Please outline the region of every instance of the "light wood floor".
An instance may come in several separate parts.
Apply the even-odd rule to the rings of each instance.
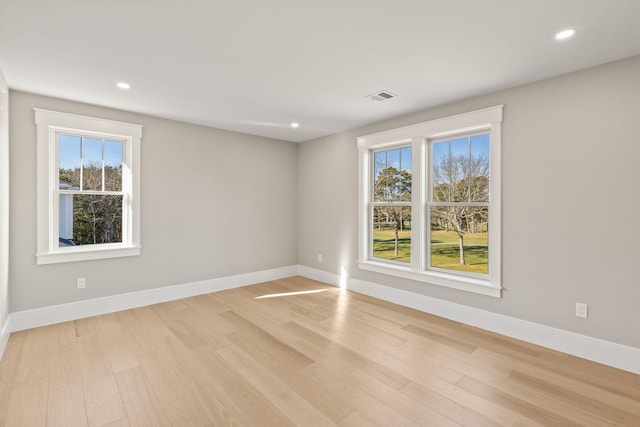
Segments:
[[[299,277],[292,278],[35,329],[12,334],[0,367],[0,426],[186,426],[193,425],[314,426],[319,425],[362,426],[640,426],[640,376],[604,366]],[[309,292],[296,295],[273,295],[292,292]]]

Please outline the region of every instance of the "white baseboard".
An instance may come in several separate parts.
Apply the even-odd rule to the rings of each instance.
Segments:
[[[141,291],[88,300],[10,313],[0,335],[0,359],[4,352],[10,333],[22,330],[104,314],[180,299],[203,294],[235,288],[293,276],[297,275],[297,266],[290,266],[280,268],[218,278],[196,282]]]
[[[640,349],[611,342],[491,312],[397,289],[371,282],[346,277],[305,266],[298,265],[298,275],[336,286],[346,283],[346,288],[350,290],[421,311],[532,343],[637,374],[640,374]]]
[[[10,333],[8,329],[8,318],[7,320],[0,328],[0,359],[1,361],[3,355],[9,339]]]

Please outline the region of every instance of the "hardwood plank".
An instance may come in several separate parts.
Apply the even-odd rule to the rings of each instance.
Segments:
[[[350,372],[336,369],[330,369],[318,363],[305,367],[302,371],[311,378],[321,384],[333,394],[346,402],[364,417],[370,420],[370,425],[415,426],[419,425],[398,410],[388,405],[384,402],[369,394],[365,387],[350,377]]]
[[[207,344],[207,335],[197,328],[199,323],[195,314],[190,311],[183,303],[180,309],[171,308],[167,303],[152,305],[151,308],[160,319],[164,322],[167,327],[183,345],[189,348],[195,348],[203,346]]]
[[[582,425],[548,410],[543,407],[519,398],[469,377],[465,377],[456,384],[456,385],[483,398],[488,401],[492,401],[512,410],[532,420],[541,422],[544,425],[576,427]]]
[[[512,371],[520,372],[544,381],[548,381],[569,390],[578,397],[584,397],[596,400],[616,408],[633,414],[637,416],[640,415],[640,406],[637,400],[618,394],[614,391],[604,389],[582,381],[571,376],[565,376],[564,374],[549,370],[534,364],[490,352],[481,349],[473,354],[485,363],[496,363],[509,368]]]
[[[342,370],[348,370],[359,369],[373,377],[378,379],[394,388],[400,388],[410,381],[408,377],[402,374],[399,369],[393,369],[358,353],[338,343],[332,341],[293,322],[282,326],[290,330],[297,331],[301,339],[294,345],[294,348],[316,361],[328,366],[333,366]],[[461,376],[455,375],[456,382]]]
[[[412,324],[410,324],[402,328],[405,330],[430,340],[439,342],[446,345],[468,353],[471,353],[476,350],[478,346],[470,344],[468,340],[460,340],[443,334],[435,333],[423,328],[421,328]]]
[[[546,381],[518,372],[512,372],[508,378],[512,381],[522,384],[540,391],[546,395],[554,399],[579,408],[584,411],[592,414],[594,418],[601,417],[605,417],[616,425],[635,425],[640,426],[640,416],[625,411],[602,402],[599,400],[583,396],[571,390],[558,385],[551,381]]]
[[[115,378],[128,419],[133,426],[147,427],[166,426],[170,426],[170,422],[165,413],[153,389],[144,376],[140,368],[137,367],[115,373]]]
[[[132,338],[131,342],[136,355],[158,350],[156,343],[161,342],[163,338],[173,336],[171,332],[159,319],[153,312],[150,307],[135,308],[137,309],[123,311],[115,313],[116,318],[127,328]]]
[[[453,384],[442,381],[434,378],[427,386],[412,381],[401,389],[399,390],[416,400],[421,401],[430,397],[433,392],[458,404],[464,408],[480,414],[488,419],[492,420],[499,425],[508,426],[512,425],[518,417],[517,413],[495,403],[488,401]],[[445,401],[441,409],[452,408],[457,406]],[[440,408],[441,404],[437,404],[433,409]],[[450,417],[455,420],[459,415]],[[438,401],[442,397],[437,397],[434,401]]]
[[[24,345],[26,338],[26,332],[18,332],[12,334],[9,338],[2,360],[0,360],[0,425],[5,425],[7,413],[12,395],[15,387],[15,382]]]
[[[85,318],[74,321],[76,336],[80,337],[88,335],[98,335],[98,327],[97,322],[95,317],[88,317],[90,318]]]
[[[266,370],[272,373],[284,382],[303,398],[309,401],[315,402],[315,406],[325,415],[334,422],[338,422],[351,414],[355,410],[331,394],[329,391],[316,382],[307,378],[296,369],[292,369],[290,365],[286,363],[279,358],[272,355],[268,350],[257,346],[255,342],[249,338],[241,335],[233,334],[230,338],[233,343],[251,357]],[[318,396],[326,396],[322,399],[317,399]]]
[[[445,416],[461,425],[466,425],[478,427],[483,426],[499,426],[501,424],[484,415],[485,408],[478,412],[447,397],[426,387],[424,387],[417,383],[412,382],[403,387],[400,391],[407,396],[412,398],[417,404],[418,401],[422,405]]]
[[[93,381],[84,385],[87,415],[89,426],[94,427],[103,426],[114,422],[126,417],[126,413],[124,408],[116,382],[112,375],[109,375]]]
[[[139,366],[139,362],[136,356],[130,333],[126,328],[118,319],[115,314],[108,314],[96,317],[98,330],[111,367],[112,372],[116,373],[134,368]]]
[[[139,356],[139,358],[144,375],[148,380],[151,385],[172,425],[188,425],[196,423],[207,417],[200,411],[190,412],[191,403],[188,386],[192,381],[191,375],[185,376],[181,369],[182,363],[171,359],[171,355],[160,352],[152,352]],[[195,370],[195,366],[190,369]]]
[[[232,333],[227,335],[228,337],[244,335],[262,347],[268,349],[276,357],[281,358],[282,361],[297,369],[298,369],[313,363],[312,359],[299,352],[292,347],[268,333],[258,325],[251,322],[232,311],[222,313],[222,317],[238,326],[238,331]]]
[[[105,377],[111,376],[112,373],[110,364],[101,342],[99,335],[84,335],[78,338],[78,343],[83,380],[85,384],[101,380]]]
[[[41,383],[42,379],[48,377],[51,361],[51,359],[43,356],[51,354],[51,336],[49,332],[53,329],[49,326],[47,327],[37,328],[26,331],[26,337],[17,372],[15,382],[16,385],[23,385],[31,383]]]
[[[77,340],[79,349],[81,370],[84,387],[85,401],[88,421],[90,426],[102,426],[120,419],[126,416],[118,388],[115,382],[107,354],[102,345],[101,336],[98,332],[79,336]],[[96,332],[98,329],[97,322],[95,322]]]
[[[47,426],[71,427],[76,426],[87,426],[88,424],[79,350],[75,342],[75,328],[72,324],[70,330],[72,332],[73,342],[55,346],[49,379]]]
[[[223,401],[228,398],[227,406],[236,409],[250,420],[251,424],[258,425],[294,426],[293,422],[254,387],[250,379],[247,379],[224,360],[219,353],[212,348],[203,348],[195,351],[195,356],[198,360],[204,373],[212,380],[206,384],[208,392]]]
[[[536,422],[525,417],[521,415],[519,415],[512,425],[512,427],[547,427],[544,425]]]
[[[368,427],[375,424],[375,420],[368,419],[359,412],[354,412],[337,424],[341,427]]]
[[[351,373],[350,378],[357,381],[358,386],[367,390],[367,392],[386,405],[406,416],[419,425],[440,426],[455,426],[460,425],[451,416],[450,412],[446,406],[441,406],[437,410],[433,410],[432,407],[425,405],[422,400],[416,400],[385,384],[357,370]],[[469,425],[480,426],[494,426],[495,424],[478,414],[474,419],[475,423]],[[472,416],[472,411],[466,411],[465,415],[470,419]]]
[[[232,366],[254,385],[272,404],[291,419],[296,425],[305,426],[331,426],[335,424],[321,412],[285,384],[277,377],[264,369],[239,348],[230,348],[217,351],[228,364]]]
[[[27,382],[16,384],[7,413],[5,424],[7,426],[46,426],[48,407],[48,389],[49,377],[45,376]]]
[[[207,417],[211,422],[213,426],[250,426],[252,424],[242,412],[237,409],[235,405],[230,405],[229,400],[220,396],[216,387],[211,385],[211,381],[200,381],[191,385],[191,395],[195,401],[203,410]]]

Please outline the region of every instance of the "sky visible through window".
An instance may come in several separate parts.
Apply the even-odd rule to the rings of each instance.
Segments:
[[[490,150],[490,135],[487,133],[468,137],[464,137],[438,142],[433,144],[433,159],[434,163],[439,162],[441,158],[445,158],[450,155],[452,158],[461,155],[468,157],[476,158],[481,156],[489,160]],[[412,168],[411,147],[404,147],[395,149],[380,151],[375,153],[375,178],[377,178],[380,172],[386,168],[392,167],[399,171],[405,170],[411,174]]]
[[[411,174],[412,168],[411,147],[401,148],[377,152],[375,154],[375,178],[377,178],[380,172],[385,169],[392,167],[399,171],[405,170]]]
[[[97,165],[102,166],[103,156],[104,154],[104,166],[121,167],[123,159],[123,141],[104,140],[86,137],[84,139],[84,144],[82,144],[82,137],[75,135],[70,135],[60,134],[58,139],[59,147],[59,165],[60,169],[64,169],[73,170],[80,167],[81,160],[84,160],[84,166]],[[84,154],[80,149],[84,148]]]
[[[462,155],[466,157],[470,155],[473,159],[482,156],[489,160],[490,134],[473,135],[470,138],[466,136],[461,138],[454,139],[438,142],[433,144],[433,162],[438,163],[442,157],[446,158],[450,154],[452,158]]]

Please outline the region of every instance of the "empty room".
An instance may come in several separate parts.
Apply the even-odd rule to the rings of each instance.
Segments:
[[[640,200],[636,188],[640,180],[640,3],[636,0],[331,0],[43,1],[0,0],[0,426],[640,426]]]

